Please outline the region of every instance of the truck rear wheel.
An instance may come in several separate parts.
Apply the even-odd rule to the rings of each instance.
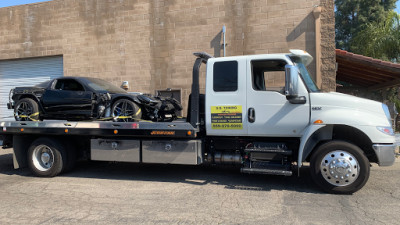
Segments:
[[[32,143],[28,151],[28,165],[33,174],[37,176],[44,177],[53,177],[57,175],[62,172],[64,168],[67,164],[67,158],[65,149],[59,141],[48,138],[39,138]]]
[[[310,159],[311,175],[316,184],[320,186],[324,190],[330,193],[341,194],[350,194],[356,192],[364,186],[368,180],[370,172],[370,165],[368,160],[363,151],[358,147],[350,143],[343,141],[331,141],[320,146],[315,150]]]

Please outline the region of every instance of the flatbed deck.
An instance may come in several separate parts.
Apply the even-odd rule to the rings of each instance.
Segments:
[[[139,138],[154,137],[182,138],[187,139],[192,139],[196,137],[196,129],[189,123],[183,120],[179,120],[171,122],[122,122],[100,121],[78,122],[55,120],[48,120],[43,121],[0,121],[0,135],[22,135],[26,134],[55,135],[82,135],[108,137],[135,137]]]

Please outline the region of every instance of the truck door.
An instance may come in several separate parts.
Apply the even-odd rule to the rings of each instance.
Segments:
[[[247,110],[246,101],[246,58],[242,57],[232,57],[232,61],[227,57],[225,58],[213,58],[208,60],[207,65],[206,88],[206,129],[208,135],[231,136],[243,136],[247,135],[247,125],[246,114]]]
[[[287,62],[285,57],[273,59],[259,59],[255,58],[247,60],[247,109],[248,115],[246,119],[249,136],[268,136],[291,137],[299,137],[301,133],[309,123],[310,111],[310,104],[308,92],[300,78],[298,84],[299,96],[304,96],[306,101],[302,103],[293,104],[288,101],[284,93],[285,87],[285,66]]]

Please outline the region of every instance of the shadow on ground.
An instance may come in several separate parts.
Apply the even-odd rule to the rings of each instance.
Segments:
[[[61,174],[61,177],[83,178],[96,179],[122,180],[158,182],[184,183],[194,185],[222,185],[228,189],[261,191],[282,190],[311,193],[322,193],[311,180],[308,167],[302,168],[300,171],[301,178],[296,175],[290,177],[278,176],[241,174],[239,168],[224,166],[219,166],[205,165],[199,166],[177,165],[151,164],[123,163],[108,162],[88,161],[82,161],[77,163],[73,171]],[[33,176],[27,168],[14,170],[12,163],[12,154],[0,155],[0,174],[26,176]]]

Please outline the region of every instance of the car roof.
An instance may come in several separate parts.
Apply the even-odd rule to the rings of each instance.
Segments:
[[[80,81],[84,83],[86,83],[90,82],[90,79],[98,80],[102,80],[103,79],[92,77],[83,77],[71,76],[68,76],[64,77],[60,77],[53,80],[64,79],[74,79]]]
[[[55,79],[75,79],[80,80],[89,78],[92,79],[100,79],[98,78],[88,77],[84,77],[70,76],[66,76],[64,77],[60,77]]]

